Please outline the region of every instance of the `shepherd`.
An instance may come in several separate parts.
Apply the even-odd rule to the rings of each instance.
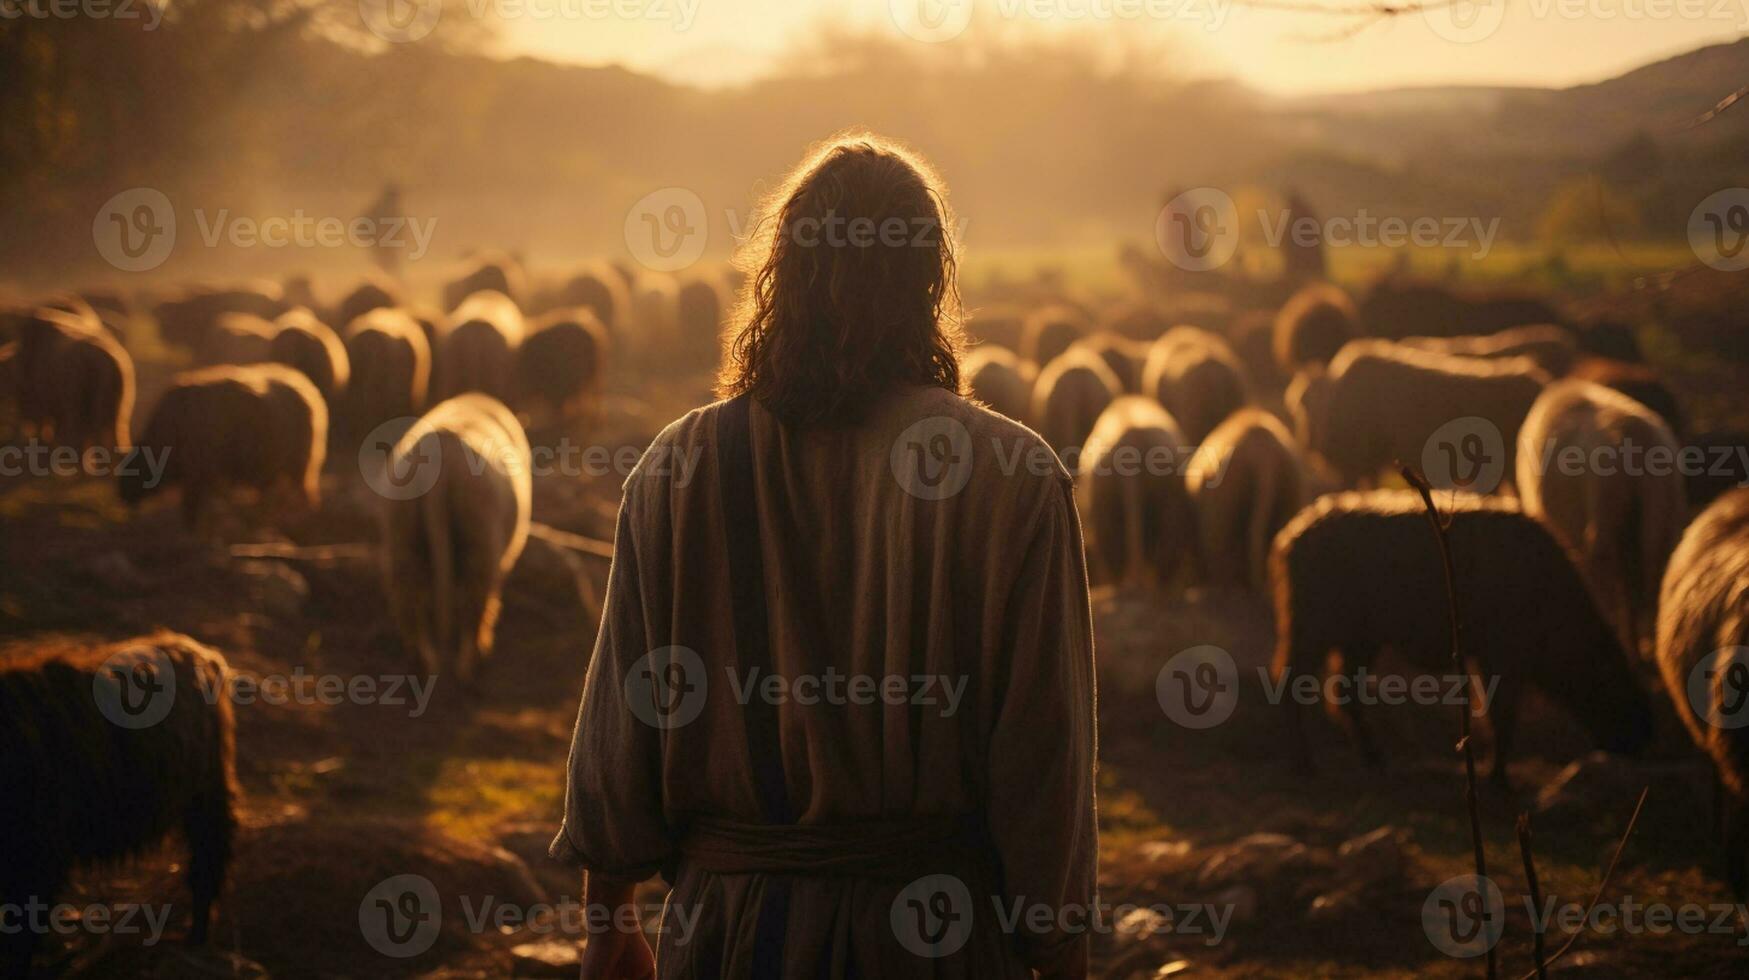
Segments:
[[[819,145],[776,191],[742,262],[750,271],[718,387],[723,400],[689,413],[660,434],[625,484],[605,607],[571,749],[565,816],[551,853],[581,868],[594,931],[583,952],[583,977],[1083,977],[1097,918],[1093,637],[1081,532],[1069,475],[1037,434],[961,396],[954,226],[942,184],[914,153],[874,135],[850,134]],[[637,927],[634,887],[660,873],[669,887],[655,950]],[[689,474],[665,461],[698,457]]]

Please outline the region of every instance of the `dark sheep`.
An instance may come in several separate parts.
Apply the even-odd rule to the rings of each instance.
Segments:
[[[1006,348],[993,344],[982,344],[968,352],[961,362],[961,373],[970,394],[991,409],[1025,425],[1030,417],[1030,404],[1035,373],[1031,365]]]
[[[1185,474],[1186,485],[1196,510],[1206,582],[1213,585],[1267,591],[1269,546],[1281,528],[1300,511],[1305,501],[1304,465],[1290,432],[1275,416],[1258,408],[1245,408],[1224,420],[1198,447]]]
[[[1356,308],[1347,294],[1337,287],[1322,283],[1314,283],[1299,290],[1280,308],[1274,320],[1272,343],[1276,365],[1285,377],[1306,366],[1327,364],[1345,344],[1359,336]]]
[[[425,334],[409,314],[399,309],[376,309],[362,316],[346,327],[345,342],[351,375],[338,412],[347,441],[360,440],[374,428],[393,419],[415,417],[426,402],[432,358]]]
[[[529,412],[539,424],[549,424],[582,414],[599,394],[608,348],[608,335],[590,309],[555,310],[537,321],[517,351],[513,386],[518,410]]]
[[[583,306],[590,308],[610,335],[617,337],[629,330],[631,313],[630,292],[624,279],[610,267],[589,265],[576,272],[548,297],[537,311],[543,313],[555,309]]]
[[[704,360],[714,361],[719,354],[721,326],[730,306],[728,287],[709,275],[688,276],[681,282],[676,299],[677,330],[686,349],[702,356]]]
[[[1075,344],[1102,358],[1121,382],[1123,392],[1140,393],[1143,367],[1147,359],[1147,347],[1132,341],[1114,332],[1102,330],[1080,340]]]
[[[1662,584],[1657,635],[1657,659],[1664,686],[1692,739],[1712,762],[1723,797],[1723,854],[1727,881],[1740,900],[1749,895],[1749,728],[1740,725],[1749,697],[1749,664],[1733,648],[1749,647],[1749,593],[1742,586],[1749,578],[1749,490],[1737,489],[1719,498],[1688,527],[1670,560]]]
[[[74,869],[112,864],[150,852],[170,833],[180,830],[190,850],[186,879],[192,894],[191,943],[204,943],[209,932],[212,906],[224,886],[235,827],[234,725],[223,656],[185,636],[164,631],[120,642],[91,643],[62,638],[39,638],[15,643],[0,654],[0,816],[6,846],[0,849],[0,904],[53,903]],[[9,935],[0,930],[0,974],[26,977],[37,932],[27,928]],[[153,723],[131,728],[126,722],[136,717],[143,722],[167,700],[167,713]],[[116,693],[112,700],[93,693],[106,690]]]
[[[1219,423],[1245,405],[1248,399],[1248,383],[1237,357],[1224,340],[1214,334],[1196,327],[1173,327],[1149,348],[1141,379],[1141,393],[1157,399],[1179,424],[1190,445],[1200,444]]]
[[[421,466],[437,467],[428,490],[415,497],[385,500],[383,515],[386,585],[404,646],[429,675],[451,672],[463,685],[473,683],[482,660],[491,655],[503,582],[526,544],[531,510],[531,450],[523,429],[507,408],[484,394],[471,393],[440,403],[408,430],[393,449],[386,464],[405,478]]]
[[[1569,376],[1603,385],[1624,394],[1657,413],[1679,438],[1686,430],[1686,417],[1676,396],[1656,369],[1647,365],[1598,357],[1581,359],[1572,369]]]
[[[1082,446],[1101,415],[1122,392],[1121,383],[1102,359],[1084,349],[1072,347],[1041,369],[1034,384],[1031,405],[1028,415],[1030,422],[1071,472],[1076,472]]]
[[[85,320],[57,310],[41,309],[18,320],[16,345],[0,361],[16,394],[19,419],[42,440],[83,450],[94,447],[125,449],[130,446],[130,421],[135,395],[134,367],[131,358],[107,332]]]
[[[1451,337],[1409,337],[1400,341],[1404,345],[1435,352],[1461,356],[1493,358],[1528,356],[1553,377],[1560,377],[1568,372],[1578,357],[1578,347],[1572,331],[1557,325],[1543,324],[1518,327],[1487,335]]]
[[[1108,580],[1130,586],[1162,587],[1172,585],[1197,564],[1196,526],[1182,471],[1190,450],[1176,421],[1152,398],[1130,394],[1117,399],[1098,417],[1081,456],[1077,492],[1087,519],[1089,550]]]
[[[508,254],[489,250],[467,260],[453,279],[444,285],[442,298],[444,311],[453,311],[472,295],[479,292],[489,290],[503,294],[518,302],[527,300],[526,278],[520,264]]]
[[[219,316],[209,331],[206,342],[200,352],[200,362],[209,365],[260,363],[271,359],[272,342],[277,330],[275,322],[252,314],[240,313],[227,313]]]
[[[282,503],[314,508],[321,500],[318,480],[326,451],[329,413],[319,392],[301,372],[279,363],[206,368],[177,374],[154,408],[140,437],[139,447],[152,455],[146,460],[131,459],[118,476],[121,499],[133,506],[155,492],[174,486],[181,489],[183,517],[191,525],[198,523],[208,498],[235,488],[253,489],[263,496],[278,495]],[[160,479],[151,479],[149,458],[162,459]]]
[[[1562,324],[1569,322],[1562,312],[1540,297],[1521,292],[1460,290],[1441,284],[1388,275],[1373,284],[1358,303],[1359,320],[1366,336],[1389,338],[1416,336],[1449,337],[1495,333],[1515,327],[1532,324]]]
[[[1628,655],[1561,541],[1511,499],[1442,492],[1435,495],[1448,530],[1464,652],[1482,678],[1499,682],[1489,709],[1494,738],[1493,778],[1504,785],[1522,694],[1527,682],[1570,714],[1609,752],[1633,753],[1647,745],[1652,733],[1651,701],[1637,679]],[[1276,537],[1270,566],[1277,616],[1276,682],[1292,673],[1322,676],[1328,654],[1336,651],[1346,674],[1369,669],[1385,648],[1423,672],[1452,672],[1447,591],[1437,542],[1416,491],[1389,490],[1327,495],[1300,512]],[[1342,716],[1368,763],[1380,765],[1381,756],[1364,724],[1358,699],[1349,699]],[[1308,766],[1297,702],[1287,697],[1291,745]]]
[[[1684,451],[1693,458],[1693,469],[1685,473],[1686,493],[1691,509],[1696,512],[1732,489],[1749,487],[1749,432],[1712,430],[1687,438]]]
[[[1034,364],[1041,367],[1051,362],[1087,333],[1088,327],[1085,317],[1073,308],[1059,304],[1053,304],[1035,311],[1025,319],[1019,354]]]
[[[358,318],[376,309],[395,308],[403,305],[402,289],[398,284],[380,273],[372,273],[342,299],[326,321],[338,325],[349,325]]]
[[[515,302],[502,292],[484,291],[469,296],[450,316],[450,324],[440,335],[434,358],[433,386],[435,398],[445,398],[471,391],[485,392],[500,400],[507,399],[517,350],[525,332],[523,316]]]
[[[206,286],[189,289],[173,298],[158,303],[152,310],[163,341],[197,353],[206,351],[210,332],[221,316],[228,313],[250,314],[270,321],[289,309],[280,284],[270,281],[259,281],[230,286]]]
[[[287,312],[274,322],[276,330],[270,348],[270,360],[293,367],[307,376],[331,407],[347,385],[351,373],[345,346],[337,334],[307,309],[300,307]]]

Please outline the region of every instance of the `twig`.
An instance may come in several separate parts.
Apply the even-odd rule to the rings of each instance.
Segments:
[[[1583,921],[1591,921],[1591,916],[1610,882],[1627,843],[1633,833],[1649,792],[1649,785],[1643,789],[1626,829],[1617,845],[1603,878],[1588,905]],[[1570,950],[1585,932],[1581,930],[1573,933],[1562,947],[1546,960],[1539,964],[1539,970],[1525,974],[1520,980],[1537,980],[1540,974],[1540,968],[1545,968],[1558,960]]]
[[[1724,97],[1708,111],[1690,122],[1686,128],[1691,129],[1696,128],[1710,121],[1749,95],[1749,84]]]
[[[1538,911],[1543,907],[1531,847],[1531,837],[1530,816],[1528,812],[1521,812],[1517,821],[1517,836],[1532,908]],[[1534,913],[1531,917],[1536,980],[1546,980],[1544,922]]]
[[[1422,475],[1410,466],[1398,460],[1397,466],[1406,481],[1417,490],[1422,499],[1426,515],[1436,537],[1444,571],[1452,648],[1451,661],[1454,670],[1464,670],[1461,652],[1459,617],[1455,588],[1453,566],[1447,532],[1448,526],[1441,518],[1431,495],[1431,487]],[[1482,835],[1470,717],[1470,697],[1466,696],[1460,704],[1460,737],[1457,747],[1463,754],[1465,770],[1465,799],[1470,825],[1475,873],[1480,882],[1487,878],[1484,842]],[[1486,951],[1487,977],[1492,980],[1498,976],[1498,959],[1495,947],[1491,944]],[[1485,922],[1489,914],[1487,889],[1478,887],[1482,918]],[[1502,763],[1497,757],[1494,764],[1498,766]]]
[[[531,522],[529,532],[531,536],[566,549],[600,558],[611,560],[615,554],[612,543],[561,530],[538,522]]]

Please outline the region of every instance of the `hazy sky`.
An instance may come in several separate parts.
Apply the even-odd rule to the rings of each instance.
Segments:
[[[504,21],[502,39],[507,51],[591,64],[618,63],[678,80],[716,84],[741,82],[766,71],[773,59],[825,22],[950,44],[1016,31],[1072,31],[1108,38],[1141,34],[1167,38],[1187,73],[1233,75],[1269,92],[1315,92],[1450,82],[1561,85],[1598,80],[1661,57],[1741,36],[1749,25],[1749,0],[1482,0],[1377,22],[1343,39],[1318,39],[1362,26],[1364,20],[1249,8],[1226,0],[468,0],[474,11],[495,10]],[[1261,2],[1360,4],[1367,0],[1257,0]]]

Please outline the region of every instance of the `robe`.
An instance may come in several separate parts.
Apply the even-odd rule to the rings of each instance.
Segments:
[[[817,828],[825,837],[931,841],[906,847],[884,875],[828,868],[790,875],[782,971],[785,977],[1022,977],[1084,965],[1096,902],[1095,691],[1091,619],[1082,540],[1070,477],[1041,439],[1025,427],[940,388],[914,387],[883,398],[854,427],[791,429],[752,404],[750,435],[773,676],[752,679],[736,670],[731,592],[714,440],[723,402],[693,411],[660,433],[625,482],[602,621],[586,679],[569,761],[564,820],[550,853],[607,880],[642,881],[661,872],[672,885],[657,946],[659,977],[749,977],[755,929],[771,874],[688,858],[703,827],[760,825],[763,813],[743,717],[748,698],[776,703],[784,779],[798,828],[770,839],[779,848]],[[971,821],[974,843],[942,842],[923,829]],[[719,833],[716,852],[759,853]]]

